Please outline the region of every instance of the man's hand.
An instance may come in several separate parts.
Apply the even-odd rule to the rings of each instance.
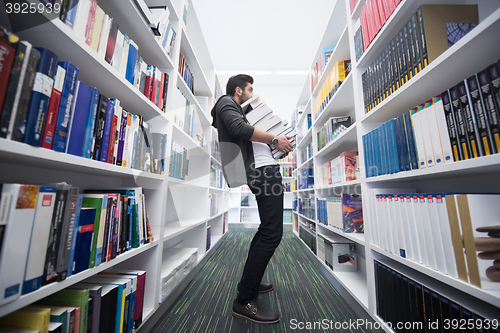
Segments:
[[[278,144],[274,147],[280,151],[284,152],[286,154],[290,153],[294,149],[293,145],[289,142],[289,139],[293,138],[293,136],[289,136],[281,135],[277,137],[278,139]]]

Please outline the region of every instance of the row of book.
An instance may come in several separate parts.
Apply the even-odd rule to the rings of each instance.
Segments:
[[[329,143],[333,141],[340,135],[350,127],[352,123],[351,116],[340,116],[338,117],[330,117],[325,123],[322,127],[317,133],[317,138],[318,152]]]
[[[357,263],[356,244],[343,237],[335,235],[336,236],[327,236],[317,233],[317,256],[319,260],[324,262],[332,271],[339,271],[353,272],[357,271]]]
[[[189,150],[185,148],[173,140],[172,139],[171,143],[170,167],[169,168],[169,177],[185,180],[188,175],[189,171],[189,159],[190,157]]]
[[[302,168],[297,175],[297,186],[298,190],[308,189],[314,187],[314,170],[311,166],[307,168]]]
[[[389,252],[420,264],[483,289],[500,289],[500,270],[494,262],[496,252],[500,247],[495,231],[498,227],[497,218],[499,212],[500,196],[495,194],[467,194],[427,193],[381,194],[377,193],[372,196],[374,230],[372,243]]]
[[[182,53],[180,53],[179,56],[179,65],[178,70],[181,76],[192,93],[194,93],[194,76],[190,68],[187,63],[186,59]]]
[[[402,86],[475,27],[479,22],[477,5],[423,5],[418,8],[417,12],[412,14],[406,23],[362,75],[365,114],[371,110]],[[457,28],[460,33],[456,33]]]
[[[49,329],[49,323],[58,323],[61,333],[74,332],[88,332],[92,333],[107,332],[120,333],[124,332],[131,333],[142,323],[146,282],[146,271],[138,270],[122,270],[112,268],[55,293],[29,306],[20,309],[0,318],[0,327],[31,330],[42,333],[55,332]]]
[[[387,22],[394,11],[399,5],[401,1],[399,0],[367,0],[361,9],[360,18],[364,50],[366,50],[380,30],[386,22]]]
[[[298,229],[299,238],[303,240],[303,241],[310,249],[314,254],[317,254],[317,249],[316,230],[316,226],[313,222],[307,221],[303,221],[298,223]]]
[[[364,233],[364,228],[362,204],[361,196],[347,193],[341,193],[340,195],[332,197],[322,198],[323,199],[317,198],[317,221],[322,224],[345,233]]]
[[[168,6],[155,6],[153,7],[149,7],[148,10],[144,10],[145,13],[149,12],[151,17],[147,20],[152,31],[157,41],[162,47],[170,57],[176,37],[176,33],[172,26],[170,18],[170,11]]]
[[[495,63],[421,105],[394,119],[388,121],[379,127],[363,136],[363,148],[365,152],[365,164],[367,177],[371,177],[386,174],[434,166],[493,154],[500,152],[500,126],[497,121],[500,114],[500,66]]]
[[[300,159],[301,163],[305,163],[308,160],[313,156],[313,145],[312,140],[304,149],[300,151]]]
[[[190,102],[188,98],[183,94],[181,90],[177,87],[175,91],[174,98],[173,109],[169,111],[169,113],[173,119],[174,123],[178,125],[183,131],[191,137],[194,138],[196,129],[195,130],[197,115],[196,110],[196,106]]]
[[[210,169],[210,186],[220,188],[222,188],[224,183],[224,177],[222,172],[222,168],[218,165],[215,164],[211,162]]]
[[[58,62],[58,57],[46,48],[34,48],[27,42],[21,41],[16,44],[16,58],[6,72],[2,72],[4,91],[4,99],[0,115],[0,137],[82,157],[95,159],[104,162],[161,174],[161,160],[165,153],[162,147],[164,135],[150,132],[148,125],[141,116],[134,115],[121,107],[119,99],[105,97],[96,87],[88,87],[78,79],[79,69],[70,62]]]
[[[329,161],[328,161],[321,165],[321,172],[322,184],[325,185],[339,184],[354,180],[359,179],[358,156],[358,151],[349,151],[347,152],[343,152],[338,156]]]
[[[31,293],[44,285],[63,280],[70,276],[108,261],[125,252],[129,251],[153,240],[149,224],[144,192],[141,187],[118,189],[92,190],[88,189],[81,193],[78,188],[65,183],[50,185],[10,184],[4,183],[2,187],[0,205],[2,212],[0,223],[1,246],[0,251],[0,305],[10,302],[25,294]]]
[[[292,209],[296,212],[310,219],[315,219],[316,217],[316,201],[315,197],[313,193],[311,193],[309,197],[305,198],[297,197],[298,198],[293,198],[292,203]]]
[[[351,60],[346,60],[342,61],[337,61],[328,75],[320,89],[314,101],[314,114],[316,118],[326,107],[329,102],[333,97],[342,84],[345,80],[349,74],[351,70]]]
[[[336,45],[330,45],[328,46],[322,47],[322,49],[318,59],[314,65],[311,72],[311,92],[313,92],[332,54],[335,49]]]
[[[456,332],[499,332],[498,318],[486,318],[479,314],[468,309],[465,305],[461,304],[433,289],[380,262],[375,260],[374,266],[376,301],[376,313],[393,332],[427,332],[431,331]]]
[[[64,19],[61,16],[61,20],[72,29],[76,36],[86,42],[98,55],[112,66],[120,76],[124,78],[137,88],[162,110],[165,110],[164,105],[157,96],[158,93],[162,97],[167,90],[161,92],[155,87],[165,80],[165,74],[160,72],[158,68],[154,66],[146,64],[138,52],[139,48],[137,44],[126,34],[120,30],[117,20],[111,17],[100,8],[96,0],[87,0],[77,1],[74,0],[66,2],[69,3],[69,10]],[[156,86],[149,82],[159,82]],[[159,92],[151,94],[152,90]],[[156,39],[160,42],[160,38]],[[165,101],[166,97],[162,99]]]
[[[283,166],[282,165],[280,169],[282,177],[292,177],[292,171],[293,171],[292,167]]]

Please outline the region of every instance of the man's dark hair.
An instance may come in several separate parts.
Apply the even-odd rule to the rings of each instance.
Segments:
[[[243,74],[239,74],[233,76],[228,79],[226,86],[226,94],[233,96],[235,95],[236,87],[240,87],[243,91],[247,85],[247,83],[253,84],[254,80],[253,79],[250,75]]]

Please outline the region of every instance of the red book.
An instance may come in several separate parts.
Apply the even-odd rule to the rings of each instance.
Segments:
[[[107,163],[112,164],[113,164],[114,152],[115,145],[116,141],[116,134],[117,130],[118,120],[117,112],[115,112],[112,119],[112,123],[110,133],[109,144],[108,148]],[[117,104],[114,108],[119,109]]]
[[[95,15],[97,7],[97,1],[95,0],[90,0],[91,3],[85,32],[85,40],[86,44],[90,46],[92,34],[94,26],[95,20]]]
[[[377,0],[377,5],[379,12],[380,19],[382,24],[382,26],[386,23],[390,15],[390,14],[386,13],[386,9],[384,3],[386,1],[382,0]]]
[[[63,87],[66,73],[66,71],[62,66],[58,66],[54,81],[54,83],[51,94],[47,111],[47,115],[41,142],[41,147],[48,149],[52,149],[53,141],[56,125],[62,92]]]
[[[0,36],[0,112],[3,105],[4,100],[7,88],[12,66],[14,59],[16,51],[15,47],[10,43],[6,40],[4,40],[4,36]]]
[[[156,104],[156,98],[157,82],[158,78],[157,77],[157,71],[156,67],[153,67],[152,70],[152,76],[151,83],[152,87],[151,88],[151,92],[150,99],[153,104]]]
[[[154,66],[148,65],[147,66],[145,82],[144,95],[149,99],[151,98],[152,84],[152,67]]]
[[[160,91],[159,98],[157,102],[157,106],[161,109],[163,104],[163,93],[165,80],[165,76],[164,73],[160,72]]]

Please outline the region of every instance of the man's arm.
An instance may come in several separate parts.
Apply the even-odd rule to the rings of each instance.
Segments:
[[[259,142],[263,143],[270,144],[274,137],[274,135],[263,131],[257,128],[254,128],[253,134],[250,140],[251,141]],[[278,143],[275,147],[279,150],[283,152],[288,153],[292,151],[293,149],[293,145],[287,140],[292,138],[292,136],[289,136],[281,135],[279,136],[278,137]]]

